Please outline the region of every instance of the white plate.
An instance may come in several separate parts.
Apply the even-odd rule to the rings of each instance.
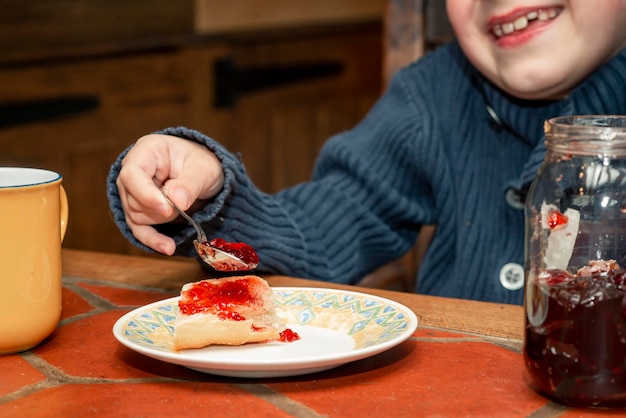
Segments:
[[[384,298],[351,291],[317,288],[273,287],[274,298],[277,314],[286,319],[289,327],[300,335],[300,340],[288,343],[277,342],[231,346],[211,346],[201,349],[175,351],[171,349],[178,297],[156,302],[134,310],[121,317],[114,325],[113,332],[118,341],[134,351],[159,360],[180,365],[202,372],[225,376],[255,378],[289,376],[317,372],[380,353],[401,343],[412,335],[418,324],[417,316],[406,306]]]

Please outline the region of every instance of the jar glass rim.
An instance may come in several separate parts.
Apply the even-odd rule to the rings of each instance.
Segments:
[[[626,150],[626,115],[576,115],[572,116],[562,116],[549,119],[544,123],[544,132],[546,136],[546,147],[563,151],[584,151],[594,153],[599,151],[612,153],[619,150],[620,154]]]
[[[617,132],[626,133],[626,115],[575,115],[573,116],[561,116],[548,119],[545,124],[546,133],[554,131],[555,129],[559,131],[584,132],[587,130],[601,132],[609,129]]]

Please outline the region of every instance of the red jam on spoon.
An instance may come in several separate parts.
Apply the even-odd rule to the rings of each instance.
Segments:
[[[193,241],[199,255],[204,259],[210,259],[210,265],[216,270],[224,272],[244,271],[253,269],[257,267],[259,259],[257,254],[251,246],[242,242],[228,242],[221,238],[215,238],[210,241],[202,241],[204,242]]]

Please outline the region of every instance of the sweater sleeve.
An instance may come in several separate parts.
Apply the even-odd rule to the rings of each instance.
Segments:
[[[401,256],[411,248],[421,224],[431,222],[433,217],[432,198],[427,180],[415,158],[416,139],[425,136],[416,102],[408,93],[401,79],[397,79],[363,120],[354,128],[329,139],[320,153],[312,180],[272,195],[260,191],[250,180],[241,161],[216,141],[196,131],[181,127],[167,129],[158,133],[173,135],[202,143],[214,152],[222,162],[225,175],[225,187],[207,206],[194,214],[194,219],[201,223],[209,238],[218,236],[230,241],[243,241],[255,248],[260,258],[259,271],[343,283],[353,283],[383,264]],[[115,221],[125,237],[134,244],[145,249],[132,235],[125,221],[115,181],[127,149],[112,166],[108,179],[108,196]],[[194,255],[191,243],[195,235],[191,227],[164,231],[175,239],[178,255]]]

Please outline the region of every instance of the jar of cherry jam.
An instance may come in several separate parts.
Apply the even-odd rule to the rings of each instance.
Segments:
[[[526,203],[525,276],[525,322],[524,361],[534,384],[547,397],[568,405],[580,407],[626,407],[626,116],[591,115],[553,118],[545,123],[547,153],[529,192]]]

